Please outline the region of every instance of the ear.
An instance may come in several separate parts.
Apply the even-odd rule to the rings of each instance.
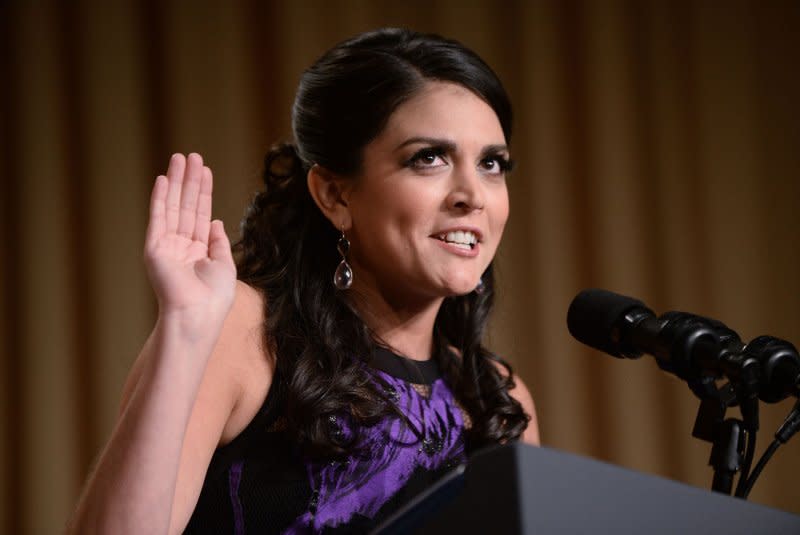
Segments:
[[[321,211],[337,230],[350,230],[352,220],[345,194],[345,180],[315,163],[307,173],[307,183],[310,194]]]

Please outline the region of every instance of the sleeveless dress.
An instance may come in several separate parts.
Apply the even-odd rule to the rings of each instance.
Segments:
[[[435,361],[413,361],[378,347],[371,364],[372,372],[383,380],[386,395],[405,415],[407,422],[397,416],[388,416],[371,426],[361,428],[359,444],[345,458],[329,461],[305,459],[282,428],[280,403],[273,387],[259,412],[240,435],[214,452],[196,507],[184,534],[310,534],[365,533],[451,469],[465,461],[464,430],[470,421],[442,377]],[[337,433],[353,433],[347,415],[329,418]]]

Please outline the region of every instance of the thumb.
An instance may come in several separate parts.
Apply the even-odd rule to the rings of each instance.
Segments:
[[[224,229],[223,221],[219,220],[215,220],[211,222],[209,234],[209,241],[208,245],[209,257],[211,260],[228,262],[233,263],[231,247],[229,239]]]

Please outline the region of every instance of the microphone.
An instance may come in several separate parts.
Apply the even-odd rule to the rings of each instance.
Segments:
[[[581,291],[573,300],[568,310],[567,323],[570,334],[580,342],[616,357],[636,359],[644,353],[654,356],[660,368],[692,384],[707,378],[728,377],[733,382],[744,383],[765,402],[773,403],[791,396],[800,397],[800,356],[792,343],[769,336],[759,336],[745,346],[736,333],[717,320],[683,312],[669,312],[657,317],[642,301],[598,288]]]
[[[751,341],[744,349],[744,354],[754,358],[760,362],[761,378],[759,392],[759,398],[768,403],[774,403],[782,400],[789,396],[800,397],[800,357],[796,348],[790,342],[769,336],[759,336]]]
[[[589,289],[581,292],[573,300],[568,310],[567,323],[570,334],[582,343],[616,357],[636,359],[646,353],[654,356],[659,367],[687,381],[697,380],[704,376],[719,376],[722,372],[719,361],[724,348],[720,337],[715,331],[712,320],[680,312],[671,312],[659,318],[643,303],[636,299],[600,289]],[[737,335],[732,343],[739,340]]]

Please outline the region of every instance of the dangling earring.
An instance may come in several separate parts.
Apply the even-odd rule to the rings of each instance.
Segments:
[[[335,288],[339,290],[346,290],[351,287],[353,280],[353,272],[350,266],[347,262],[346,257],[349,251],[350,243],[346,238],[342,227],[341,236],[337,244],[337,249],[342,258],[334,274],[333,280]]]
[[[485,292],[486,288],[486,287],[483,281],[483,278],[481,277],[477,286],[475,287],[474,292],[479,295],[483,294]]]

